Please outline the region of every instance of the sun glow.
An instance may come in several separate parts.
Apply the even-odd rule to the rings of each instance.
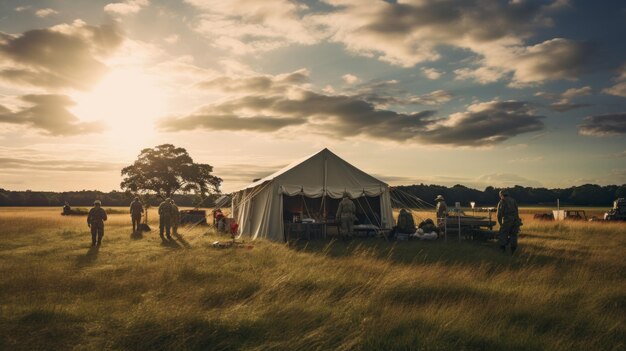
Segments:
[[[166,94],[161,88],[156,78],[147,74],[139,68],[115,68],[90,91],[76,94],[74,98],[76,105],[72,112],[82,119],[87,120],[100,120],[108,126],[106,134],[116,145],[131,146],[140,146],[154,134],[154,128],[153,124],[156,119],[165,115],[167,111]]]

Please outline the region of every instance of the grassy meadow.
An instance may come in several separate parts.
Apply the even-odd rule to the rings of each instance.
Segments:
[[[532,211],[525,212],[519,251],[513,256],[502,254],[493,242],[448,241],[424,242],[387,242],[382,239],[357,239],[347,242],[334,240],[287,244],[256,241],[251,248],[214,249],[210,242],[229,239],[205,227],[181,228],[174,244],[161,245],[154,210],[150,215],[152,231],[139,238],[131,238],[130,219],[126,214],[110,214],[101,249],[92,249],[85,217],[63,217],[59,208],[0,208],[0,350],[359,350],[624,350],[626,346],[626,223],[546,222],[532,220]],[[416,213],[423,218],[432,214]]]

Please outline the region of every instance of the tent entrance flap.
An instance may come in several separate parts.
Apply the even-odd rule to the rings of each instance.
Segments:
[[[319,222],[324,222],[324,220],[333,221],[341,199],[335,199],[328,196],[313,198],[301,195],[290,196],[283,194],[283,222],[292,222],[296,219],[312,218]],[[363,224],[372,224],[380,226],[381,222],[381,201],[380,196],[363,196],[352,200],[355,204],[357,210],[356,213],[358,223]]]

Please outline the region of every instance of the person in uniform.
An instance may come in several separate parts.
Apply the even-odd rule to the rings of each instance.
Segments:
[[[133,233],[139,230],[139,226],[141,221],[142,214],[144,211],[143,205],[141,203],[139,199],[139,197],[135,197],[133,201],[131,202],[130,209],[131,219],[132,221]]]
[[[68,202],[67,201],[64,203],[63,210],[62,214],[65,215],[70,215],[72,211],[71,212],[71,208]]]
[[[442,230],[445,225],[445,220],[447,216],[448,212],[447,205],[446,205],[444,197],[442,195],[438,195],[435,200],[437,202],[436,207],[437,226]]]
[[[171,216],[172,212],[171,199],[167,198],[162,202],[161,202],[158,209],[159,217],[159,222],[160,236],[162,240],[165,240],[164,231],[165,231],[168,240],[172,239],[170,234],[171,226]]]
[[[339,221],[340,227],[340,236],[345,238],[353,236],[353,225],[356,218],[356,207],[353,201],[349,197],[348,193],[344,193],[343,199],[339,204],[338,209],[336,215],[336,220]]]
[[[500,249],[504,252],[506,252],[506,246],[510,244],[510,249],[512,254],[514,253],[517,247],[517,235],[519,232],[521,224],[517,203],[509,194],[507,190],[504,189],[499,192],[500,200],[497,207],[497,219],[500,226],[498,238],[499,240]]]
[[[408,211],[406,209],[402,208],[399,213],[398,217],[397,226],[397,232],[405,234],[411,234],[415,233],[416,229],[415,223],[412,214]]]
[[[180,215],[179,210],[173,199],[171,201],[171,218],[172,232],[174,235],[178,235],[177,230],[179,223],[180,219]]]
[[[101,206],[101,201],[97,199],[94,203],[94,207],[89,211],[87,218],[87,223],[91,230],[92,242],[92,246],[100,246],[104,233],[104,223],[107,219],[107,215],[105,211]]]

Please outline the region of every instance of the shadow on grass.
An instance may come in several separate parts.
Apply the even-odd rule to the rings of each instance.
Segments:
[[[79,344],[85,331],[83,326],[84,320],[68,313],[44,309],[38,309],[28,313],[20,318],[9,323],[11,326],[6,332],[3,349],[10,350],[68,350]]]
[[[214,319],[206,320],[195,317],[165,320],[159,319],[151,319],[137,322],[129,326],[115,343],[118,349],[135,350],[231,350],[260,348],[267,349],[301,350],[316,349],[334,349],[331,338],[320,337],[313,345],[311,338],[307,340],[301,337],[308,331],[323,327],[328,321],[328,313],[310,311],[297,307],[286,307],[266,312],[257,318],[230,322],[220,319]]]
[[[189,249],[191,248],[191,246],[185,238],[181,235],[177,233],[174,233],[173,236],[184,248]]]
[[[91,265],[92,264],[96,261],[99,251],[99,246],[93,246],[88,249],[88,250],[86,254],[78,257],[76,262],[76,266],[80,268]]]
[[[177,243],[174,239],[169,240],[167,239],[161,239],[161,246],[167,248],[175,250],[182,249],[183,247]]]
[[[211,309],[212,308],[222,308],[242,302],[254,296],[261,288],[261,284],[254,282],[242,282],[244,281],[233,284],[220,287],[220,289],[216,289],[205,292],[201,298],[201,305],[205,308]]]
[[[136,231],[135,231],[130,234],[130,238],[133,240],[139,240],[143,239],[143,231],[139,230],[138,230]]]
[[[287,245],[297,251],[319,255],[337,259],[357,257],[361,256],[401,264],[426,264],[469,265],[494,264],[514,270],[521,269],[527,266],[529,261],[538,266],[558,265],[556,266],[570,265],[580,261],[588,253],[578,252],[570,258],[563,249],[555,251],[536,245],[521,242],[518,251],[513,255],[502,253],[496,241],[473,241],[453,239],[432,241],[386,241],[372,237],[371,239],[355,239],[348,241],[336,240],[332,241],[324,240],[300,241],[292,242]]]
[[[470,301],[479,305],[488,300],[500,299],[501,297],[493,292],[488,292],[482,291],[465,286],[464,287],[447,285],[437,286],[414,285],[412,286],[400,286],[389,290],[382,296],[382,300],[400,304],[413,306],[415,305],[446,304],[448,303],[453,304],[463,301]]]

